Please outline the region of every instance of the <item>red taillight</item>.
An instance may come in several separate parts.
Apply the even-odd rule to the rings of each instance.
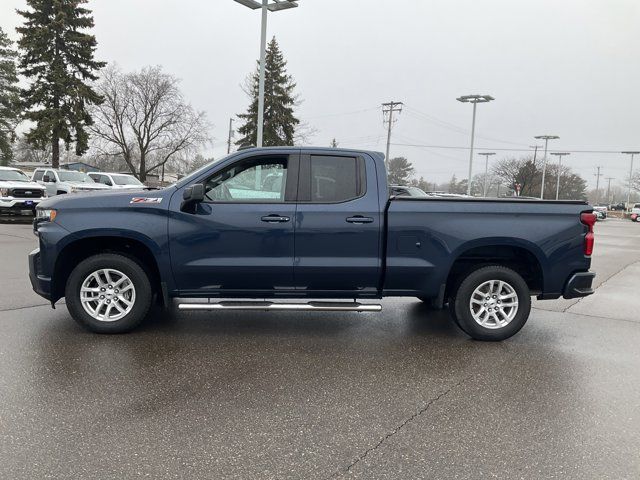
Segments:
[[[594,244],[594,225],[596,222],[596,215],[593,213],[582,213],[580,219],[582,224],[586,225],[588,227],[588,231],[585,236],[584,249],[584,255],[588,256],[592,255]]]

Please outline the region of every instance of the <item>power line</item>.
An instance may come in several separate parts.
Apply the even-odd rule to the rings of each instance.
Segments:
[[[407,143],[393,143],[390,145],[423,148],[455,149],[464,150],[468,150],[471,148],[467,146],[435,145]],[[619,150],[556,150],[559,152],[580,153],[609,154],[619,154]],[[490,150],[518,152],[531,152],[531,149],[506,148],[492,147],[474,147],[474,149],[481,150]]]

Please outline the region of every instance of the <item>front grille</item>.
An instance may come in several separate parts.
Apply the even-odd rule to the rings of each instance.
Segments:
[[[12,190],[12,194],[11,195],[15,198],[42,198],[44,195],[44,191],[40,189],[17,188]]]

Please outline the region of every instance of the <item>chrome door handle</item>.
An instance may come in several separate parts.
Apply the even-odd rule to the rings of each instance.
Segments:
[[[289,222],[290,218],[286,216],[280,216],[275,214],[271,214],[271,215],[262,216],[261,221],[269,223],[282,223]]]
[[[371,223],[375,220],[373,219],[374,218],[361,216],[357,215],[359,216],[347,217],[346,220],[349,223],[360,224]]]

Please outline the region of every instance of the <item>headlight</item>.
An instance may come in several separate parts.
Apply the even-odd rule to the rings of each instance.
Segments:
[[[70,190],[72,193],[75,192],[77,192],[81,190],[77,187],[72,185]]]
[[[37,208],[36,211],[36,216],[37,220],[42,221],[47,221],[51,222],[55,220],[57,213],[58,212],[54,209],[43,209]]]
[[[8,197],[10,189],[8,188],[0,188],[0,196],[3,197]]]

